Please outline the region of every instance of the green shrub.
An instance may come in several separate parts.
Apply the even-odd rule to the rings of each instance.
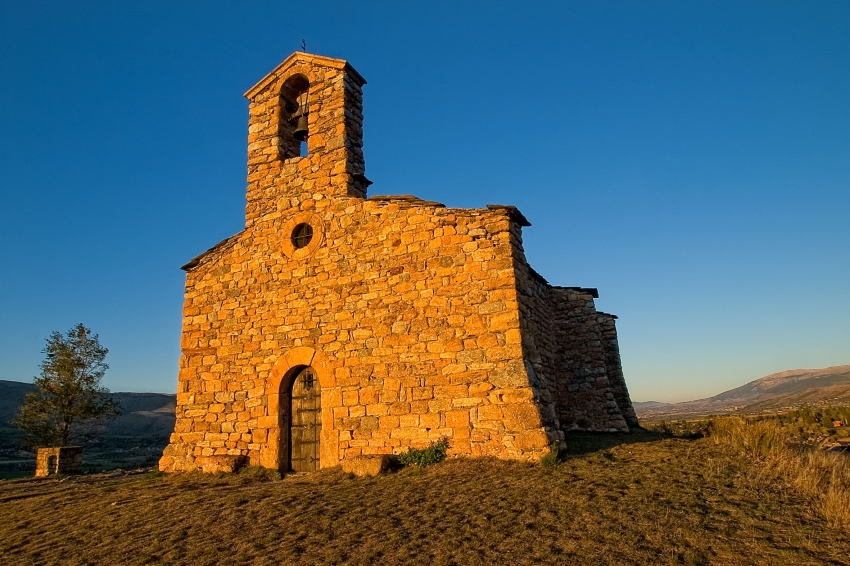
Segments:
[[[540,466],[545,468],[549,468],[556,467],[560,464],[562,460],[561,455],[559,451],[559,442],[555,440],[550,447],[550,452],[543,457],[540,461]]]
[[[400,465],[407,466],[416,465],[422,467],[443,461],[446,457],[446,452],[449,447],[448,439],[444,437],[438,441],[432,441],[428,447],[423,449],[410,448],[407,452],[398,456],[398,461]]]

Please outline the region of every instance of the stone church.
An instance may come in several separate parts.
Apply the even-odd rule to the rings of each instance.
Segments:
[[[596,288],[553,286],[529,266],[523,251],[522,230],[530,222],[513,206],[491,205],[478,209],[454,208],[409,196],[368,196],[362,145],[362,90],[365,80],[347,61],[297,52],[249,90],[248,177],[245,229],[187,262],[175,430],[160,462],[161,471],[218,470],[245,463],[286,471],[325,468],[362,455],[397,454],[447,436],[451,454],[537,460],[563,443],[565,430],[626,431],[638,424],[621,369],[614,316],[595,310]]]

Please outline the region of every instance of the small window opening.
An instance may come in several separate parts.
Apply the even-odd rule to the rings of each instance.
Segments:
[[[306,223],[301,223],[294,228],[291,237],[291,242],[296,249],[300,249],[306,247],[312,239],[313,235],[313,227]]]
[[[306,371],[303,376],[303,386],[307,389],[312,389],[314,384],[314,376],[312,372]]]

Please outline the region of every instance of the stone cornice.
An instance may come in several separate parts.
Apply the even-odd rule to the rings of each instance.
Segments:
[[[352,77],[360,86],[366,84],[366,80],[345,60],[333,58],[301,52],[294,52],[281,63],[273,70],[246,92],[244,96],[250,100],[270,84],[280,77],[283,70],[297,62],[303,62],[317,65],[321,65],[337,69],[344,70],[348,76]]]

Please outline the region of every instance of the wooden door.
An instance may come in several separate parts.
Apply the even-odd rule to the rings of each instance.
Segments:
[[[321,426],[321,395],[319,382],[315,372],[312,368],[308,367],[301,371],[294,380],[291,394],[290,459],[292,470],[298,472],[319,470],[319,449]]]

